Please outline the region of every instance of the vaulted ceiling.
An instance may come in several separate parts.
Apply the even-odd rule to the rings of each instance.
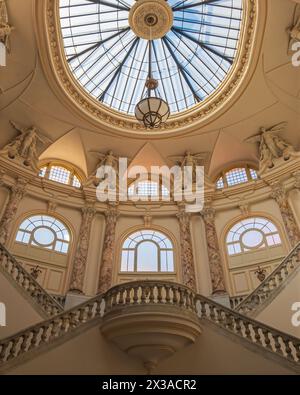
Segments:
[[[258,163],[258,148],[243,141],[247,138],[255,134],[261,126],[269,127],[286,120],[288,125],[283,137],[300,150],[300,67],[293,67],[288,49],[289,39],[287,28],[292,25],[300,10],[296,3],[290,0],[266,0],[267,12],[264,28],[263,43],[253,75],[243,91],[226,112],[204,124],[199,123],[187,133],[178,134],[129,136],[116,134],[100,127],[61,101],[47,80],[41,62],[37,45],[35,29],[35,0],[9,0],[7,3],[10,22],[15,28],[11,37],[12,53],[8,56],[7,67],[0,67],[0,148],[7,143],[17,134],[8,121],[12,120],[25,128],[35,124],[38,129],[52,139],[53,143],[41,155],[41,159],[50,158],[65,159],[82,169],[86,174],[92,171],[97,162],[97,157],[91,151],[103,152],[112,150],[118,155],[134,158],[149,141],[152,148],[147,150],[149,157],[145,158],[145,164],[149,164],[153,150],[168,163],[168,157],[182,155],[186,151],[209,153],[208,173],[214,177],[220,169],[241,162]]]

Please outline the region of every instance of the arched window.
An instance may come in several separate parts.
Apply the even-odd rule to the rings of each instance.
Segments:
[[[256,170],[248,166],[243,167],[235,168],[234,168],[228,171],[222,173],[222,175],[218,177],[217,181],[216,182],[216,187],[217,189],[221,189],[244,183],[246,183],[250,181],[256,180],[259,178]]]
[[[122,247],[121,268],[121,272],[165,272],[167,273],[174,272],[174,257],[173,244],[167,236],[160,232],[153,230],[141,230],[130,235],[124,242]]]
[[[62,184],[69,185],[74,187],[79,188],[81,187],[81,183],[80,178],[75,170],[71,168],[67,168],[62,165],[54,164],[55,163],[50,163],[40,168],[39,176]]]
[[[160,184],[157,182],[145,180],[146,181],[142,181],[134,183],[128,188],[128,197],[131,198],[135,196],[143,198],[152,197],[169,197],[170,194],[168,189],[162,184]]]
[[[226,239],[227,251],[230,256],[250,252],[256,250],[269,248],[275,246],[283,244],[277,228],[269,219],[258,217],[251,217],[243,220],[234,225],[229,231]]]
[[[24,220],[19,227],[16,237],[16,241],[23,244],[55,251],[63,254],[67,254],[69,249],[70,239],[70,232],[62,222],[55,218],[47,215],[34,215]]]

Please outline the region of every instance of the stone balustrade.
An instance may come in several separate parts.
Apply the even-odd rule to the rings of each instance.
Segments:
[[[0,268],[2,268],[5,275],[11,280],[12,280],[28,294],[38,306],[42,312],[46,314],[46,316],[53,316],[59,313],[63,310],[62,306],[41,287],[38,283],[23,267],[7,250],[1,243],[0,245]]]
[[[300,339],[277,330],[254,320],[231,309],[225,307],[205,297],[195,294],[190,288],[172,282],[158,281],[137,281],[135,282],[118,285],[110,289],[105,293],[94,298],[68,311],[59,314],[51,319],[24,330],[6,339],[0,341],[0,368],[6,368],[6,363],[11,361],[31,351],[45,346],[80,327],[86,326],[89,322],[92,324],[97,322],[101,323],[106,314],[122,312],[125,307],[128,315],[128,308],[139,306],[155,310],[156,305],[161,309],[166,306],[195,312],[199,318],[199,323],[203,320],[209,321],[241,339],[248,341],[252,345],[260,347],[263,351],[267,350],[280,357],[285,361],[290,363],[295,369],[300,371]]]
[[[265,301],[272,297],[279,289],[282,284],[288,279],[288,277],[298,269],[300,265],[300,242],[298,244],[272,273],[251,293],[239,304],[236,306],[236,310],[241,313],[251,315],[258,311]]]
[[[300,339],[285,333],[254,320],[235,311],[227,308],[214,302],[209,299],[199,295],[196,295],[196,306],[200,319],[205,319],[246,340],[286,359],[296,365],[300,370]]]
[[[79,327],[99,317],[103,316],[103,296],[98,296],[66,312],[61,313],[49,320],[39,323],[3,340],[0,341],[0,369],[3,364],[23,355],[40,347],[45,346],[55,340],[69,333]]]
[[[105,298],[106,303],[105,308],[106,313],[112,310],[115,310],[121,307],[132,305],[160,304],[165,305],[170,305],[184,308],[195,311],[194,298],[194,292],[189,288],[183,285],[171,282],[153,281],[137,281],[116,286],[107,291]]]

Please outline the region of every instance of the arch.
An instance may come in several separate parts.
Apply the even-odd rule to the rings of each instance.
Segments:
[[[245,217],[237,221],[231,226],[227,232],[225,241],[228,255],[231,256],[236,255],[241,253],[245,253],[262,248],[270,248],[270,247],[282,244],[282,238],[279,230],[274,222],[264,216],[259,216],[256,215]]]
[[[259,176],[257,168],[251,164],[247,164],[236,164],[231,166],[224,169],[215,177],[215,181],[216,189],[218,190],[238,185],[247,183],[249,182],[258,180]]]
[[[140,272],[159,273],[175,273],[174,250],[174,246],[170,238],[164,232],[149,228],[140,228],[139,230],[129,233],[122,243],[121,254],[120,271],[123,273],[136,273]]]
[[[258,211],[253,212],[249,215],[239,215],[235,217],[225,225],[221,233],[221,251],[223,256],[225,269],[225,274],[231,295],[245,295],[250,293],[259,283],[256,273],[259,267],[265,271],[266,275],[272,272],[285,256],[288,250],[288,241],[282,223],[277,219],[267,213]],[[265,239],[270,236],[271,243],[264,245],[263,239],[257,244],[253,242],[252,246],[245,246],[246,251],[242,249],[231,255],[229,254],[226,241],[229,233],[236,226],[243,221],[246,221],[252,218],[261,218],[272,224],[270,234],[267,231],[264,235]],[[275,233],[279,234],[281,242],[280,244],[273,242],[272,237]],[[240,237],[242,237],[245,232],[240,232]],[[251,229],[249,225],[248,230]]]
[[[47,159],[49,160],[44,160],[40,162],[39,167],[39,176],[48,180],[62,184],[72,186],[76,188],[81,188],[86,178],[83,174],[77,167],[70,163],[65,161],[52,159],[53,160]]]
[[[24,214],[17,222],[13,240],[14,243],[21,243],[21,244],[36,248],[40,248],[65,255],[69,255],[73,237],[73,232],[65,219],[58,215],[55,215],[39,211]]]

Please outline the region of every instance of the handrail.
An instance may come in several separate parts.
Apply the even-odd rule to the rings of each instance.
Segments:
[[[18,333],[0,341],[0,368],[9,362],[41,346],[46,346],[55,340],[88,323],[103,318],[106,314],[122,312],[125,307],[129,308],[139,306],[172,306],[180,311],[185,310],[195,314],[202,320],[206,320],[257,346],[269,351],[289,362],[295,367],[300,368],[300,339],[280,331],[223,306],[205,297],[195,294],[193,290],[183,285],[171,282],[146,280],[122,284],[113,287],[105,293],[87,301],[46,321],[30,327]]]
[[[0,266],[9,277],[11,279],[29,295],[37,305],[41,308],[44,313],[49,316],[53,316],[63,311],[63,307],[41,287],[39,283],[33,278],[31,274],[27,272],[24,268],[10,253],[1,243],[0,245]]]
[[[236,306],[235,310],[243,313],[244,314],[248,314],[255,311],[259,306],[273,295],[283,282],[285,282],[290,276],[300,265],[300,243],[298,243],[276,269],[251,293],[239,304]]]

